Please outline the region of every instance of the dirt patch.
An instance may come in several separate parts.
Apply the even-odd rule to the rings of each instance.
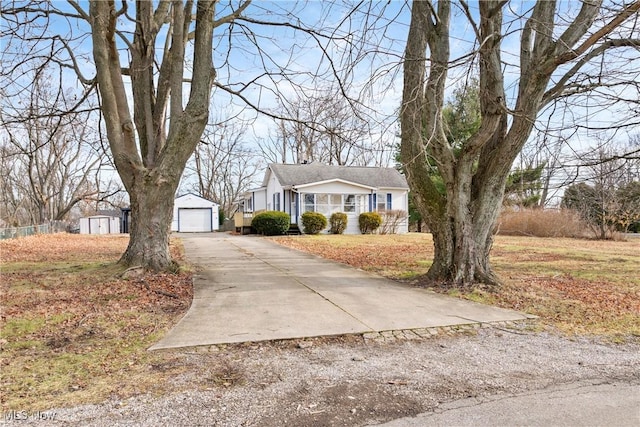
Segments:
[[[260,425],[267,427],[277,427],[282,425],[283,415],[292,420],[298,425],[311,426],[346,426],[361,425],[372,420],[388,420],[417,415],[426,409],[425,405],[415,399],[401,393],[392,385],[381,385],[374,381],[363,380],[355,384],[344,384],[332,386],[327,386],[325,390],[317,396],[312,392],[317,386],[310,384],[303,384],[300,389],[289,395],[285,395],[284,399],[298,402],[295,408],[290,409],[284,414],[275,414],[260,421]]]

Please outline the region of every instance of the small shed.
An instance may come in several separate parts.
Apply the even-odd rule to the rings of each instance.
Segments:
[[[103,215],[97,215],[93,216],[80,218],[80,234],[116,234],[120,233],[120,218],[118,217]]]
[[[213,202],[193,194],[189,193],[176,198],[174,202],[173,220],[171,230],[179,232],[211,232],[219,229],[219,208],[217,204]]]

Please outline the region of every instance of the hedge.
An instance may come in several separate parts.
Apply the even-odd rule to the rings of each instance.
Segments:
[[[276,211],[264,211],[254,216],[251,224],[257,233],[269,236],[276,235],[283,235],[289,230],[290,224],[290,215],[284,212]]]
[[[346,230],[347,224],[348,219],[346,214],[341,212],[337,212],[332,214],[329,221],[330,225],[330,232],[334,234],[341,234]]]
[[[326,217],[322,214],[315,212],[306,212],[301,216],[303,228],[303,232],[307,234],[317,234],[321,231],[327,227],[327,221]]]
[[[368,234],[372,233],[379,228],[382,223],[382,218],[380,214],[376,212],[366,212],[359,215],[359,227],[362,234]]]

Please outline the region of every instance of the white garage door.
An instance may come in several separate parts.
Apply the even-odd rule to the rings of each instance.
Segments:
[[[212,232],[212,209],[206,208],[180,208],[178,211],[178,232]]]

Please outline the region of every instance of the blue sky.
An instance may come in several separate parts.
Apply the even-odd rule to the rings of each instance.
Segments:
[[[387,138],[391,143],[396,140],[396,119],[401,97],[402,79],[401,58],[408,30],[410,9],[405,1],[395,0],[384,2],[361,3],[357,12],[350,11],[355,2],[309,1],[256,1],[246,11],[246,15],[259,20],[294,23],[302,26],[319,28],[321,33],[336,35],[344,39],[337,41],[329,41],[321,36],[315,39],[299,31],[280,26],[266,26],[240,22],[216,29],[214,60],[220,83],[236,88],[250,80],[254,83],[244,93],[253,103],[268,111],[276,111],[279,99],[292,98],[297,91],[311,94],[318,88],[336,87],[328,59],[321,53],[324,48],[334,60],[333,65],[352,96],[362,100],[372,121],[379,123],[380,134],[374,137]],[[511,1],[505,12],[505,26],[512,31],[503,41],[503,59],[505,63],[505,80],[509,90],[517,86],[519,29],[524,21],[513,17],[530,11],[533,1]],[[216,89],[212,97],[212,116],[217,119],[236,116],[252,120],[252,134],[247,136],[256,140],[274,132],[275,122],[250,110],[242,101]],[[93,75],[90,40],[86,23],[60,19],[48,28],[50,32],[61,34],[70,44],[84,73],[89,77]],[[451,43],[452,59],[461,56],[474,46],[472,28],[459,5],[455,2],[452,11],[452,32]],[[556,113],[556,117],[579,121],[581,117],[589,114],[604,126],[613,116],[618,117],[625,111],[603,110],[569,109],[572,117]],[[467,67],[461,67],[450,71],[449,90],[466,77]],[[559,9],[574,12],[581,5],[576,0],[559,1]],[[52,5],[66,11],[73,10],[65,0],[54,0]],[[264,73],[265,67],[271,71],[284,68],[287,75],[258,76]],[[244,28],[251,30],[259,43],[261,55],[250,37],[243,33]],[[583,133],[573,137],[583,144],[589,144],[589,135]],[[71,71],[67,72],[69,86],[80,88]],[[132,23],[122,20],[125,31],[132,29]],[[472,16],[477,16],[477,6],[470,2]],[[351,70],[346,66],[355,58],[358,62]],[[638,66],[637,55],[629,65]],[[224,14],[226,9],[219,7],[218,14]],[[87,10],[88,6],[84,1],[79,3]],[[123,54],[123,66],[127,56]],[[131,1],[130,10],[135,10]],[[3,48],[8,47],[3,39]],[[365,27],[368,31],[362,36]]]

